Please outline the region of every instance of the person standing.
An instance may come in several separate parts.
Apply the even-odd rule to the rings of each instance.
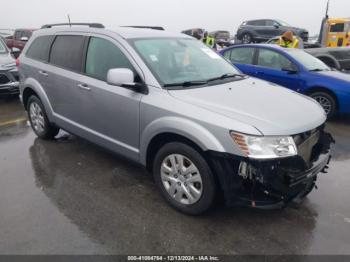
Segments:
[[[204,34],[203,43],[207,45],[209,47],[213,49],[216,49],[216,45],[215,38],[210,36],[208,33],[209,32],[205,32]]]
[[[287,31],[281,36],[280,37],[277,43],[279,45],[282,47],[287,48],[298,48],[299,46],[299,41],[297,37],[295,36],[294,35],[292,31]]]

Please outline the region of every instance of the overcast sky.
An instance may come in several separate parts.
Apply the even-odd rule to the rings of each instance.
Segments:
[[[67,14],[71,15],[72,22],[100,22],[109,28],[114,28],[120,25],[151,25],[162,26],[171,31],[179,31],[190,28],[197,27],[205,28],[209,31],[219,29],[235,32],[242,21],[250,19],[263,18],[277,18],[296,26],[308,29],[312,35],[319,32],[321,20],[325,12],[326,0],[294,0],[290,1],[280,0],[185,0],[19,0],[15,1],[7,0],[0,0],[1,11],[0,18],[0,28],[13,28],[24,27],[36,28],[48,23],[67,22]],[[331,0],[330,16],[337,17],[350,17],[350,0]]]

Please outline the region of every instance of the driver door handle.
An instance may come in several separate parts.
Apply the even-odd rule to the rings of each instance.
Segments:
[[[91,91],[91,88],[86,84],[81,84],[83,83],[77,85],[79,89],[80,88],[81,90],[90,91]]]
[[[40,74],[44,76],[48,76],[48,73],[46,71],[40,70],[39,73]]]

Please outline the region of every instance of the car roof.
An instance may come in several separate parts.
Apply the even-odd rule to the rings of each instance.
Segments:
[[[118,27],[115,29],[108,29],[88,27],[75,26],[71,27],[67,26],[59,26],[46,29],[42,29],[35,31],[36,35],[42,35],[53,34],[61,32],[65,32],[88,33],[102,33],[108,35],[118,34],[121,37],[125,39],[146,38],[187,38],[192,39],[192,37],[186,35],[181,33],[176,33],[165,31],[152,29],[142,28]]]
[[[271,49],[283,51],[286,49],[278,45],[272,44],[236,44],[238,45],[234,45],[222,50],[223,51],[228,50],[233,48],[246,47],[250,47],[257,48],[261,47]]]

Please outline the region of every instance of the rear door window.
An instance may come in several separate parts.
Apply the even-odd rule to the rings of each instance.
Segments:
[[[278,70],[286,69],[291,70],[295,70],[296,67],[294,65],[290,60],[281,54],[277,52],[271,50],[265,49],[259,49],[258,61],[258,65],[260,66]]]
[[[249,21],[248,24],[254,26],[265,26],[266,25],[265,20],[257,20],[255,21]]]
[[[253,64],[253,61],[255,50],[254,48],[234,48],[225,53],[224,57],[228,59],[233,63],[242,64]]]
[[[109,41],[105,39],[96,37],[91,37],[89,42],[87,54],[86,58],[85,73],[90,76],[98,79],[103,81],[107,81],[107,74],[110,69],[119,68],[127,68],[133,71],[136,76],[136,73],[132,65],[128,59],[120,49],[116,45]]]
[[[50,58],[49,62],[54,65],[70,70],[78,72],[82,71],[81,70],[83,57],[84,47],[84,43],[85,39],[84,36],[68,35],[60,36],[59,34],[56,38],[52,46],[51,51]]]
[[[53,38],[53,36],[41,36],[37,38],[36,38],[31,45],[28,50],[26,54],[27,57],[37,60],[47,62],[48,60],[49,52],[50,48]]]

